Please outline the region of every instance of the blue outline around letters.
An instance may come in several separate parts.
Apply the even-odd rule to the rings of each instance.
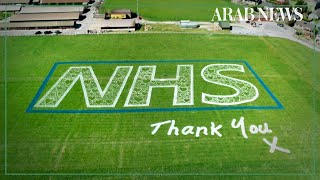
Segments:
[[[271,110],[284,109],[284,106],[280,102],[273,94],[266,84],[262,80],[249,64],[247,61],[241,60],[152,60],[148,61],[146,60],[142,61],[138,60],[139,61],[85,61],[81,62],[77,61],[73,62],[56,62],[53,66],[40,87],[35,96],[28,107],[26,111],[28,113],[119,113],[142,112],[167,112],[190,111],[199,111],[222,110]],[[182,62],[217,62],[240,63],[244,63],[259,82],[267,92],[277,105],[275,106],[230,106],[208,107],[184,107],[162,108],[149,108],[137,109],[133,108],[115,109],[99,109],[93,110],[95,109],[85,110],[47,110],[49,109],[43,110],[39,109],[37,110],[33,109],[33,108],[40,96],[43,92],[47,84],[57,67],[61,64],[124,64],[131,63],[129,64],[148,63],[167,63],[169,62],[173,63]]]

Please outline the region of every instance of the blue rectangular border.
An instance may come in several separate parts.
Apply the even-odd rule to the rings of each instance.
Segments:
[[[284,107],[281,103],[275,96],[268,87],[253,69],[247,61],[243,60],[139,60],[135,61],[85,61],[63,62],[56,62],[53,66],[40,87],[35,96],[26,110],[27,113],[124,113],[147,112],[169,112],[192,111],[200,111],[223,110],[273,110],[284,109]],[[48,82],[58,66],[64,64],[124,64],[131,63],[129,64],[148,63],[170,63],[185,62],[189,63],[192,62],[220,62],[237,63],[241,63],[245,64],[250,71],[255,77],[277,105],[275,106],[232,106],[210,107],[193,107],[187,108],[183,107],[163,108],[151,108],[137,109],[133,108],[123,109],[114,109],[82,110],[37,110],[33,109],[33,108],[40,96],[43,92]]]

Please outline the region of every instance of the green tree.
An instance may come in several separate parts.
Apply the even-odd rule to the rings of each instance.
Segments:
[[[302,13],[307,13],[308,11],[307,3],[302,0],[298,0],[295,5],[296,6],[301,8],[302,9]]]

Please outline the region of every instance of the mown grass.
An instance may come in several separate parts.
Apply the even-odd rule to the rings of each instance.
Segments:
[[[200,0],[196,1],[190,0],[164,0],[158,1],[138,0],[138,7],[139,15],[144,17],[145,19],[154,20],[164,21],[169,20],[181,20],[185,19],[203,21],[210,21],[214,14],[215,8],[229,8],[235,9],[239,7],[239,5],[233,3],[229,0]],[[126,8],[130,9],[137,14],[137,1],[127,0],[109,0],[104,3],[100,10],[101,13],[109,12],[113,9],[119,9]]]
[[[0,12],[0,20],[2,20],[6,18],[7,17],[9,17],[13,14],[10,12]]]
[[[8,95],[7,143],[8,173],[105,173],[109,174],[120,173],[128,174],[133,173],[150,174],[154,173],[171,174],[260,173],[293,173],[304,174],[313,172],[313,150],[319,147],[319,142],[313,143],[312,138],[314,123],[314,116],[319,116],[319,108],[313,106],[320,103],[318,85],[315,100],[313,93],[313,67],[319,67],[319,54],[294,42],[276,38],[226,35],[192,34],[115,34],[113,35],[96,35],[37,37],[8,37],[7,49]],[[44,114],[26,113],[25,111],[44,79],[55,62],[60,61],[139,60],[164,60],[208,59],[233,60],[246,59],[284,106],[285,110],[237,110],[223,111],[187,112],[104,114]],[[181,127],[188,125],[209,127],[211,122],[223,125],[221,139],[214,136],[202,136],[198,138],[191,136],[166,136],[167,127],[161,128],[155,136],[151,135],[151,124],[172,119],[176,120],[176,126]],[[239,129],[232,129],[230,123],[233,118],[238,118],[245,117],[247,130],[250,124],[260,124],[267,122],[272,130],[272,134],[260,135],[249,135],[248,139],[243,138]],[[278,145],[291,150],[291,154],[285,154],[278,151],[269,154],[269,147],[261,139],[265,137],[271,142],[274,135],[278,137]],[[160,96],[173,91],[159,91],[155,102],[172,101],[172,98]],[[66,106],[71,107],[83,100],[79,97]],[[101,69],[96,71],[102,75],[111,73]],[[194,86],[206,88],[205,83],[201,82]],[[1,85],[2,90],[4,86],[3,79]],[[4,108],[1,102],[2,115]],[[4,65],[2,56],[1,67]],[[200,96],[195,96],[199,102]],[[315,108],[318,113],[313,113]],[[170,63],[166,66],[170,69]]]

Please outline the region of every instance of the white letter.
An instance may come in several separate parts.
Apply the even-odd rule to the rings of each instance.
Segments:
[[[289,8],[285,8],[287,16],[288,16],[288,21],[291,21],[292,19],[292,14],[290,13],[290,9]]]
[[[224,16],[223,21],[228,21],[227,16],[229,17],[229,21],[233,21],[232,13],[232,9],[231,8],[223,8]],[[228,11],[226,10],[228,9]]]
[[[202,93],[202,102],[206,104],[222,105],[226,106],[227,105],[234,105],[246,103],[251,102],[257,99],[259,95],[258,89],[252,84],[246,81],[233,78],[220,74],[221,71],[233,71],[244,72],[244,69],[242,65],[234,64],[212,64],[207,66],[202,69],[201,74],[202,78],[207,82],[223,86],[229,87],[235,90],[236,93],[229,95],[213,95],[206,93]]]
[[[200,136],[200,132],[202,129],[203,133],[203,134],[208,135],[207,128],[205,127],[197,127],[196,133],[196,137],[199,137]]]
[[[295,16],[294,19],[298,21],[304,20],[303,19],[303,14],[300,13],[300,10],[302,13],[302,8],[294,8],[294,11],[295,15],[299,16],[299,18],[298,20]]]
[[[213,16],[211,21],[214,21],[216,15],[218,17],[218,21],[222,21],[221,18],[219,11],[218,7],[217,9],[216,7],[215,12]]]
[[[283,10],[283,8],[275,8],[280,11],[280,15],[283,22],[285,19],[285,14]],[[277,20],[278,22],[280,19],[280,17],[278,17]],[[287,9],[286,7],[285,9]],[[288,9],[289,9],[289,8],[288,7]],[[288,16],[289,16],[289,15],[288,14]]]
[[[248,136],[246,135],[244,123],[244,119],[245,118],[241,117],[237,125],[235,125],[236,121],[236,119],[233,119],[231,124],[232,128],[239,128],[240,126],[242,133],[242,134],[244,138],[248,138]]]
[[[254,19],[254,14],[253,16],[254,9],[252,8],[245,8],[245,19],[251,21]],[[251,17],[249,20],[248,15],[252,16]],[[247,11],[250,9],[250,12]]]
[[[263,141],[270,146],[270,151],[268,152],[273,153],[274,153],[275,150],[278,150],[285,153],[290,153],[290,150],[279,147],[277,145],[278,138],[276,136],[273,138],[272,145],[267,139],[263,138]]]
[[[272,133],[272,130],[268,128],[268,124],[266,123],[264,123],[264,129],[262,129],[262,125],[259,125],[259,130],[261,134]]]
[[[193,129],[195,127],[191,126],[187,126],[182,129],[182,133],[183,135],[194,134]]]
[[[193,105],[194,103],[193,69],[193,65],[178,65],[177,67],[176,78],[160,79],[156,79],[155,76],[156,70],[156,66],[139,66],[138,70],[128,94],[124,107],[133,107],[149,106],[151,100],[152,92],[153,88],[174,88],[173,106],[189,105]]]
[[[240,8],[237,8],[237,11],[235,16],[234,19],[234,20],[238,19],[236,18],[239,17],[239,21],[244,21],[243,17],[242,16]]]
[[[274,19],[274,8],[269,8],[269,15],[270,21],[273,21]]]
[[[215,135],[216,133],[219,137],[223,137],[222,136],[220,133],[220,132],[217,131],[222,128],[222,125],[218,125],[216,128],[215,125],[212,121],[211,123],[211,135]]]
[[[260,19],[261,17],[261,13],[265,19],[268,19],[268,13],[266,14],[264,10],[262,8],[258,8],[259,14],[259,20],[257,21],[261,21]],[[269,8],[266,9],[269,10]]]
[[[151,125],[151,127],[155,127],[153,131],[152,130],[152,135],[153,135],[159,130],[160,126],[165,125],[163,124],[167,124],[171,122],[171,120],[166,121],[157,123]]]
[[[251,125],[250,128],[250,132],[253,134],[257,134],[259,131],[257,126],[255,125]]]
[[[174,133],[177,137],[179,134],[179,130],[176,126],[175,128],[175,120],[172,120],[171,125],[169,129],[167,134],[170,135],[171,135],[173,130],[176,132]]]
[[[53,108],[57,107],[60,103],[74,86],[79,79],[82,87],[84,97],[87,107],[94,108],[111,107],[115,107],[116,104],[133,68],[132,66],[117,66],[114,72],[110,78],[108,83],[104,89],[102,89],[93,70],[91,66],[81,66],[77,67],[70,67],[36,104],[35,107],[48,107]]]

